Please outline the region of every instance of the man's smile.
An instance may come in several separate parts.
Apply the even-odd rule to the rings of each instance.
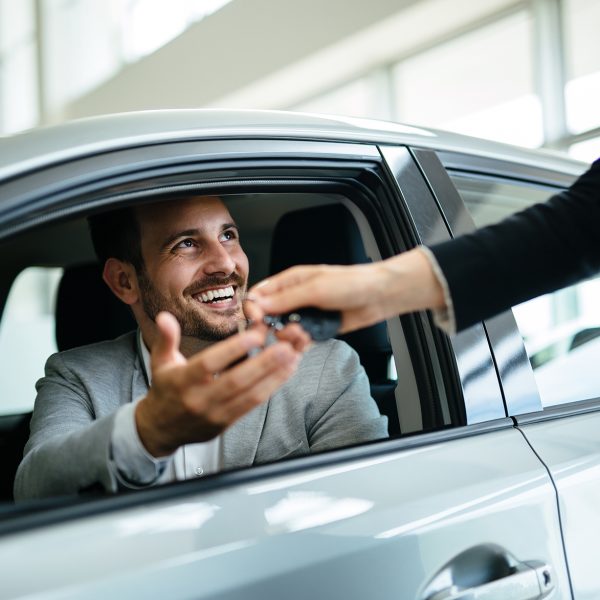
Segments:
[[[237,286],[228,285],[223,287],[214,288],[193,294],[192,297],[197,301],[206,306],[213,308],[230,308],[238,306],[237,291]]]

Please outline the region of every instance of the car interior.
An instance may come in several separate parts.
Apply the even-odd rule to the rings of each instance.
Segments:
[[[250,263],[250,284],[295,264],[342,264],[363,263],[380,257],[373,255],[374,239],[365,244],[364,224],[360,225],[348,200],[340,195],[326,193],[269,193],[233,194],[222,196],[240,228],[241,241]],[[3,264],[0,276],[0,301],[4,307],[14,282],[20,273],[32,267],[50,270],[60,269],[56,287],[52,292],[53,299],[52,318],[55,347],[59,351],[115,337],[134,328],[135,322],[128,308],[114,297],[101,278],[101,268],[94,255],[85,215],[72,219],[52,222],[20,234],[3,243]],[[340,337],[355,349],[370,380],[371,392],[382,414],[387,416],[390,437],[401,434],[396,393],[399,379],[403,380],[402,396],[418,396],[411,365],[405,365],[402,374],[398,372],[387,323],[380,324]],[[17,414],[3,408],[0,396],[0,451],[4,457],[0,479],[0,501],[11,501],[14,476],[27,440],[31,408]],[[25,383],[31,394],[23,400],[33,407],[35,380],[43,375],[43,364],[37,367],[36,376]],[[11,343],[0,335],[0,345]],[[35,345],[37,340],[31,339],[26,345]]]

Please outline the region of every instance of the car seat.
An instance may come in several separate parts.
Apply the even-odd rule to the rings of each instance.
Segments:
[[[270,272],[273,274],[296,264],[332,264],[345,265],[370,262],[365,253],[361,235],[356,222],[347,208],[340,204],[335,204],[298,210],[287,213],[276,224],[272,237]],[[396,381],[388,379],[388,366],[392,353],[385,323],[380,323],[375,325],[337,337],[350,345],[357,352],[370,381],[372,398],[377,402],[380,412],[388,417],[389,435],[400,434],[399,423],[395,399]]]
[[[59,351],[67,350],[75,347],[115,338],[138,327],[129,308],[114,295],[102,278],[102,267],[97,263],[88,263],[65,268],[58,288],[55,315],[56,319],[55,332],[57,347]]]

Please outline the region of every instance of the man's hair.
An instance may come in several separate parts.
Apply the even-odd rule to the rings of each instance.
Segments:
[[[94,249],[101,264],[110,258],[115,258],[133,265],[137,272],[141,272],[144,268],[144,264],[141,249],[140,227],[133,207],[127,207],[100,214],[88,218],[88,224]]]

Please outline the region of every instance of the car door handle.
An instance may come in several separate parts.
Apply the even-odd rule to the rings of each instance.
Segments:
[[[519,561],[507,551],[495,544],[484,544],[466,550],[444,565],[432,579],[421,596],[421,600],[504,600],[509,598],[513,600],[537,600],[547,597],[554,588],[554,575],[550,566],[539,561]]]

